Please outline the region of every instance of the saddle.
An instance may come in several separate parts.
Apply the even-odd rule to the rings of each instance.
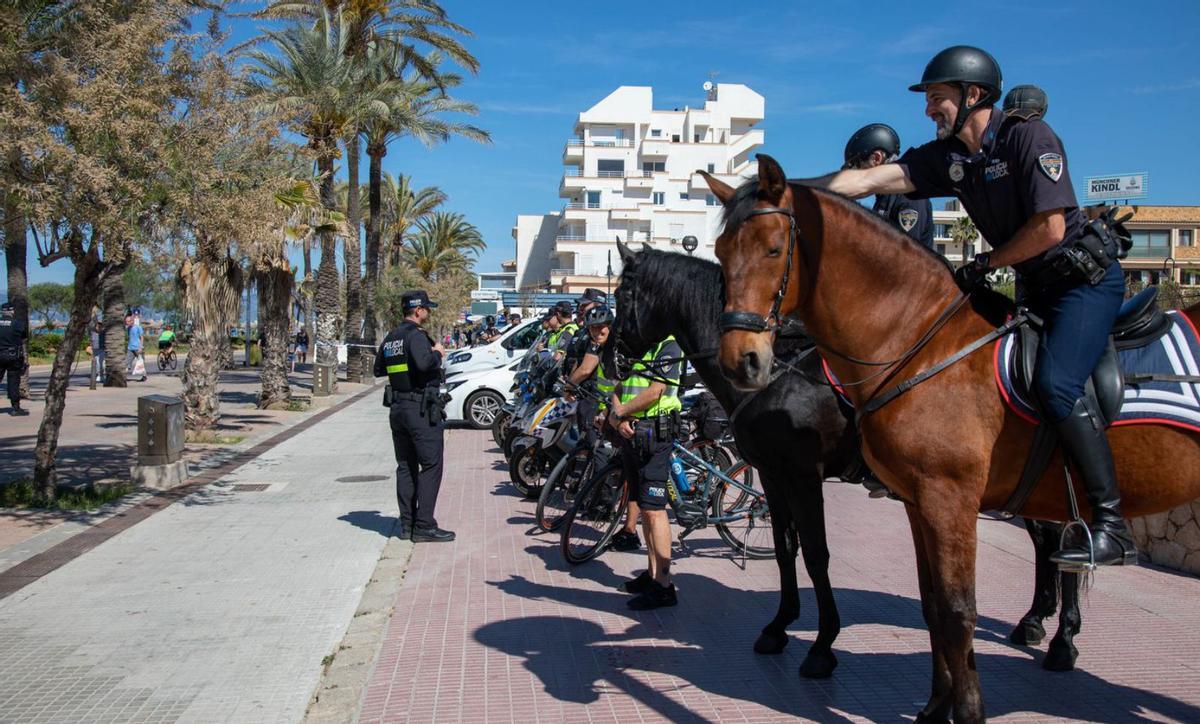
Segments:
[[[1126,377],[1117,351],[1143,347],[1159,339],[1171,329],[1171,320],[1157,305],[1158,287],[1149,287],[1122,304],[1105,350],[1085,386],[1085,394],[1091,404],[1091,409],[1098,411],[1106,428],[1115,421],[1123,405]],[[1024,505],[1044,472],[1057,445],[1057,438],[1051,426],[1044,421],[1045,415],[1038,409],[1040,417],[1031,448],[1016,489],[1002,510],[1005,514],[1016,515]],[[1032,321],[1016,329],[1012,385],[1024,398],[1040,409],[1032,384],[1041,330],[1040,324]]]

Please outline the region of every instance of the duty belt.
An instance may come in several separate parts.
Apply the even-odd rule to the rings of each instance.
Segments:
[[[398,391],[393,388],[393,400],[403,400],[421,402],[425,393],[418,391],[414,391],[404,392]]]

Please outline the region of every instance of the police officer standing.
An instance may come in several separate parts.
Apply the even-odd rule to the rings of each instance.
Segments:
[[[443,473],[444,425],[443,405],[438,394],[442,376],[441,364],[444,348],[433,341],[422,327],[437,304],[430,300],[423,289],[402,294],[403,322],[384,338],[377,355],[374,370],[375,377],[388,376],[391,401],[389,419],[397,463],[396,488],[399,508],[400,536],[418,542],[446,542],[455,540],[455,533],[438,528],[434,513]]]
[[[901,194],[876,194],[873,211],[919,243],[934,249],[932,213],[932,205],[928,199],[911,199]],[[844,169],[869,169],[888,163],[893,163],[900,155],[900,140],[895,130],[888,125],[876,123],[865,126],[854,133],[844,149]]]
[[[848,170],[804,182],[857,198],[874,193],[902,193],[920,197],[956,196],[995,251],[979,254],[956,272],[956,280],[965,291],[975,288],[993,268],[1012,266],[1024,291],[1024,303],[1044,320],[1033,384],[1041,408],[1082,477],[1092,516],[1090,530],[1095,564],[1104,565],[1135,564],[1136,550],[1122,514],[1112,455],[1100,416],[1085,397],[1084,387],[1105,348],[1124,295],[1124,279],[1118,259],[1122,247],[1118,231],[1103,221],[1087,223],[1077,204],[1062,143],[1041,117],[1001,113],[993,107],[1001,98],[1002,80],[998,62],[983,50],[968,46],[955,46],[938,53],[929,63],[920,82],[909,89],[926,95],[926,114],[936,125],[937,139],[907,152],[895,163],[864,170]],[[1051,559],[1064,564],[1087,564],[1090,558],[1087,546],[1076,546],[1055,553]]]
[[[0,379],[7,375],[7,393],[11,404],[10,415],[19,416],[29,414],[28,410],[22,409],[20,405],[20,380],[25,368],[24,343],[28,336],[28,328],[15,317],[15,309],[11,303],[5,302],[0,307]]]

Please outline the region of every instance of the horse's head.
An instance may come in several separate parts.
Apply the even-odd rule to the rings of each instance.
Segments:
[[[739,389],[761,389],[768,383],[773,359],[772,345],[781,316],[799,305],[801,252],[795,220],[793,195],[781,166],[769,156],[758,154],[759,175],[736,189],[701,171],[712,192],[724,205],[725,226],[716,243],[716,254],[723,267],[726,300],[721,322],[722,333],[719,360],[722,371]]]

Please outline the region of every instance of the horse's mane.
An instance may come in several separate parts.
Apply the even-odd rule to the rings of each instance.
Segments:
[[[823,189],[789,182],[794,197],[803,194],[810,194],[820,199],[825,199],[856,217],[856,220],[867,225],[891,243],[902,245],[919,250],[937,263],[939,267],[952,276],[954,267],[945,257],[908,236],[858,202],[846,196]],[[725,231],[734,233],[749,217],[758,202],[758,179],[755,175],[739,186],[732,197],[723,205],[722,216]],[[972,296],[971,302],[976,311],[990,321],[999,324],[1013,308],[1013,302],[1000,293],[989,290],[978,290]]]

